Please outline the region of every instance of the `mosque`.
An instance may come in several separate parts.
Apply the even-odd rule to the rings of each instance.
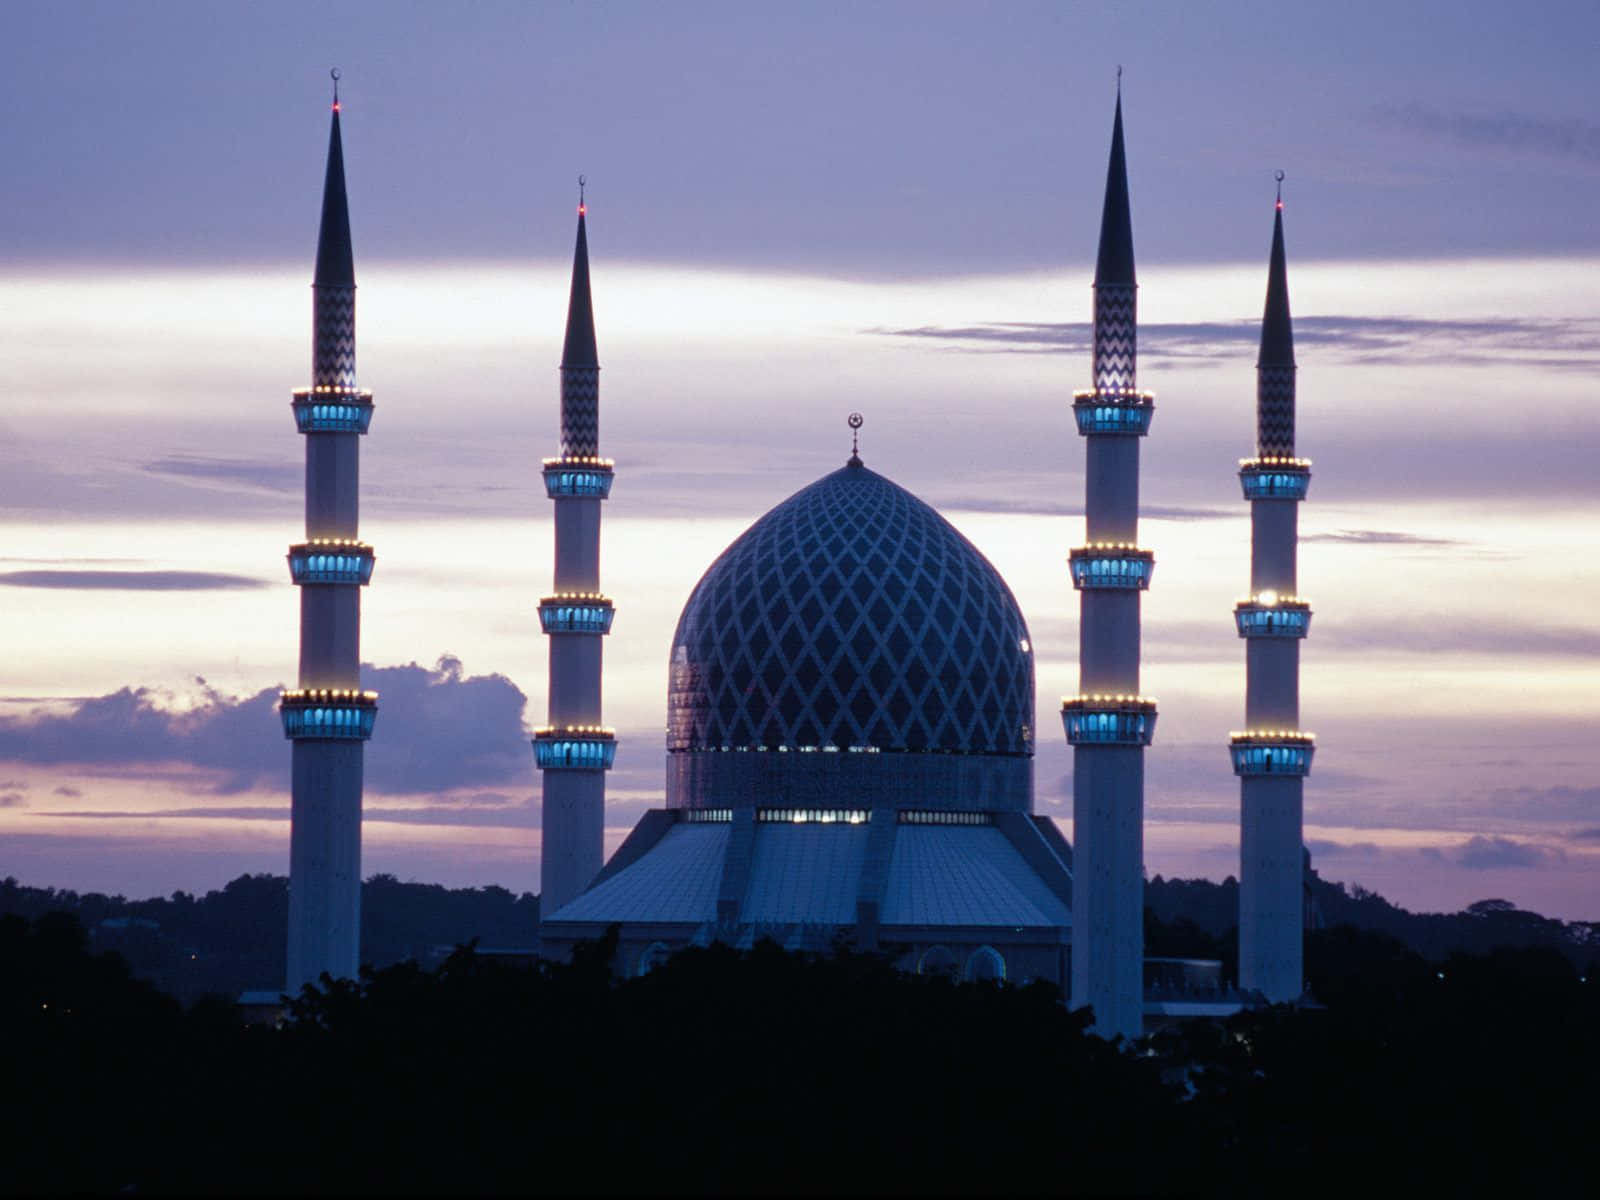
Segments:
[[[1034,807],[1035,667],[1028,625],[1006,582],[984,555],[931,507],[867,465],[855,442],[848,460],[762,515],[709,566],[685,605],[668,651],[666,807],[647,812],[608,862],[603,857],[605,778],[617,746],[601,715],[603,647],[615,606],[600,588],[599,528],[615,465],[600,455],[600,369],[592,306],[585,205],[580,204],[561,376],[560,451],[541,472],[556,513],[554,587],[538,609],[549,644],[549,718],[532,739],[543,791],[541,953],[554,958],[619,926],[618,971],[641,974],[684,945],[776,943],[819,951],[841,943],[890,953],[904,969],[984,980],[1048,980],[1094,1011],[1097,1032],[1137,1035],[1148,1012],[1142,939],[1144,752],[1155,735],[1156,703],[1139,693],[1140,601],[1154,574],[1154,555],[1137,544],[1139,447],[1152,422],[1153,396],[1137,389],[1137,293],[1119,91],[1095,278],[1093,387],[1074,394],[1073,415],[1086,444],[1086,543],[1069,553],[1070,580],[1080,595],[1080,692],[1062,701],[1063,730],[1074,749],[1074,846]],[[318,262],[315,388],[295,404],[308,444],[308,541],[290,552],[302,597],[302,689],[283,696],[285,734],[295,741],[291,937],[291,988],[323,971],[354,975],[353,906],[359,903],[360,747],[372,731],[376,696],[354,691],[360,589],[371,580],[373,552],[355,538],[355,444],[371,422],[371,396],[354,388],[354,290],[336,102]],[[1295,387],[1279,197],[1258,392],[1258,452],[1238,472],[1254,518],[1252,594],[1234,612],[1238,635],[1247,640],[1248,728],[1230,739],[1232,766],[1242,781],[1242,968],[1267,1000],[1300,995],[1300,784],[1311,763],[1311,737],[1298,731],[1298,647],[1310,610],[1293,592],[1296,520],[1310,465],[1292,457]],[[294,563],[327,543],[315,569]]]

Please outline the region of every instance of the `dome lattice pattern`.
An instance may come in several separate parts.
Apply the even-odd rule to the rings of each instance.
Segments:
[[[1034,679],[1026,625],[1011,593],[993,566],[933,509],[881,475],[854,465],[830,474],[773,509],[730,546],[701,579],[681,616],[673,642],[668,731],[669,750],[833,748],[1016,755],[1032,754]]]

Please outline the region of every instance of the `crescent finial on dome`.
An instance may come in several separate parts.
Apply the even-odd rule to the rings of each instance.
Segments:
[[[859,455],[858,432],[865,420],[860,412],[852,412],[847,419],[847,423],[852,432],[852,452],[850,457],[847,461],[847,466],[860,467],[864,465]]]

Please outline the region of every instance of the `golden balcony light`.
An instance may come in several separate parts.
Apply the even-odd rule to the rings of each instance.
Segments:
[[[1308,744],[1315,742],[1315,734],[1307,731],[1287,730],[1230,731],[1230,740],[1234,742],[1249,741],[1282,742]]]
[[[1258,593],[1238,599],[1235,607],[1279,607],[1306,608],[1310,607],[1310,601],[1308,597],[1280,594],[1268,588]]]
[[[1155,698],[1128,694],[1084,694],[1075,696],[1063,696],[1062,707],[1078,706],[1120,704],[1144,706],[1154,706],[1157,702]]]
[[[373,393],[370,389],[325,385],[314,386],[314,387],[292,389],[295,397],[310,396],[323,397],[338,396],[352,399],[358,403],[370,401]]]
[[[610,738],[615,736],[615,729],[597,725],[578,725],[574,726],[549,726],[539,727],[534,730],[535,737],[592,736]]]
[[[614,465],[614,460],[593,456],[563,456],[542,459],[543,468],[576,467],[591,467],[603,469],[611,469]]]
[[[1137,543],[1109,542],[1090,542],[1081,547],[1075,548],[1069,552],[1069,556],[1086,553],[1115,552],[1145,554],[1152,554],[1153,551],[1140,547]]]
[[[305,689],[301,690],[285,690],[279,694],[282,701],[290,703],[343,702],[375,702],[378,698],[378,692],[346,689]]]
[[[1261,456],[1259,457],[1239,459],[1239,466],[1243,469],[1255,467],[1273,467],[1291,469],[1309,469],[1312,465],[1312,460],[1285,456]]]
[[[562,603],[578,601],[610,604],[611,600],[602,593],[596,592],[564,592],[554,594],[541,598],[540,604]]]

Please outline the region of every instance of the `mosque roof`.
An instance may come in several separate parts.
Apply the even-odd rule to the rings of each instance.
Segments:
[[[895,826],[882,891],[881,924],[896,927],[1064,928],[1071,925],[1069,909],[1009,835],[996,825],[900,825]],[[868,824],[757,822],[749,852],[749,872],[736,904],[739,925],[772,928],[784,926],[845,927],[855,924],[872,830]],[[680,821],[672,824],[644,854],[546,918],[555,923],[717,924],[718,892],[732,849],[730,821]]]
[[[1010,589],[984,556],[932,508],[854,459],[776,506],[733,543],[704,574],[682,613],[672,642],[667,745],[672,752],[737,749],[842,750],[1028,756],[1033,750],[1034,673],[1027,627]]]

